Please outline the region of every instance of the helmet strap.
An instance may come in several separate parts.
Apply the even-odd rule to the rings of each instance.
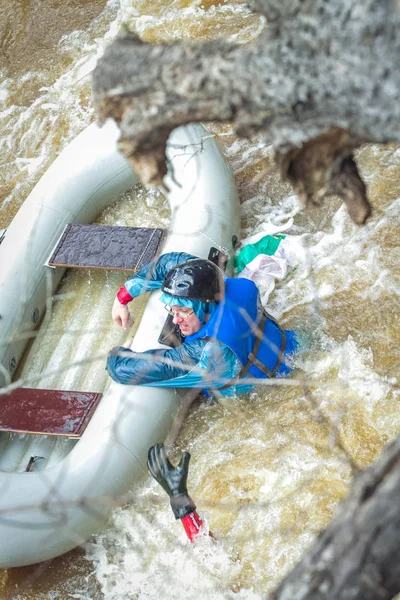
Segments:
[[[206,303],[204,314],[204,323],[206,323],[209,319],[209,305],[210,304]]]

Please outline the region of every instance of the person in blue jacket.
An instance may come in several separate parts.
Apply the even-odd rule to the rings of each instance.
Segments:
[[[161,288],[162,292],[160,299],[183,337],[183,343],[175,348],[147,350],[139,356],[129,349],[122,347],[113,348],[107,359],[107,371],[114,380],[122,384],[192,388],[201,388],[205,393],[218,391],[222,395],[229,396],[249,391],[256,380],[287,375],[291,369],[287,358],[299,348],[294,330],[282,330],[276,320],[263,309],[257,286],[248,279],[226,277],[221,269],[212,262],[189,254],[172,252],[162,255],[155,264],[151,263],[139,271],[121,287],[114,302],[112,313],[113,320],[124,328],[129,328],[132,322],[128,306],[129,302],[142,293]]]

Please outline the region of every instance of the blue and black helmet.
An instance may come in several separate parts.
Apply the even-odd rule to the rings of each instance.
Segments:
[[[169,271],[164,280],[162,286],[162,291],[178,298],[183,298],[201,301],[207,303],[220,301],[224,293],[224,276],[223,272],[219,267],[209,260],[197,258],[189,260],[176,266]]]

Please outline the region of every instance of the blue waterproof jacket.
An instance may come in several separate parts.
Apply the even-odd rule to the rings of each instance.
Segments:
[[[253,388],[242,379],[240,383],[231,384],[233,379],[238,377],[257,339],[255,323],[259,322],[262,315],[262,308],[260,304],[258,290],[254,283],[248,280],[226,278],[226,297],[219,305],[208,323],[192,336],[187,337],[182,345],[177,348],[147,350],[138,357],[132,350],[120,347],[112,350],[107,361],[107,371],[114,380],[124,384],[183,388],[196,387],[206,389],[219,389],[222,394],[229,396],[248,391]],[[142,293],[160,288],[167,273],[176,265],[195,257],[185,253],[168,253],[161,256],[156,263],[145,267],[124,284],[131,297],[135,297]],[[264,328],[265,341],[261,343],[257,358],[266,361],[266,365],[273,371],[281,346],[282,333],[277,325],[268,318]],[[286,331],[286,356],[296,348],[295,333]],[[257,367],[253,366],[249,369],[248,376],[266,377]],[[277,372],[278,376],[289,372],[290,368],[282,363]],[[238,297],[241,302],[240,308],[236,303]]]

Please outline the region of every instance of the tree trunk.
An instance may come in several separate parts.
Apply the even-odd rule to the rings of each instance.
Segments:
[[[362,224],[370,214],[365,185],[360,178],[353,157],[354,150],[365,142],[400,141],[400,107],[399,98],[400,70],[400,0],[251,0],[252,9],[266,15],[268,24],[255,43],[245,46],[216,41],[204,43],[145,44],[135,35],[125,31],[105,52],[94,71],[93,82],[94,97],[99,119],[114,117],[121,129],[121,148],[146,184],[159,185],[165,172],[165,146],[169,133],[179,125],[197,121],[231,121],[239,136],[248,137],[261,132],[274,147],[283,178],[289,181],[305,204],[335,193],[343,198],[354,221]]]
[[[400,591],[400,437],[385,450],[377,462],[371,467],[358,474],[353,481],[348,497],[339,506],[335,517],[328,527],[319,537],[311,549],[268,598],[268,600],[389,600]]]

